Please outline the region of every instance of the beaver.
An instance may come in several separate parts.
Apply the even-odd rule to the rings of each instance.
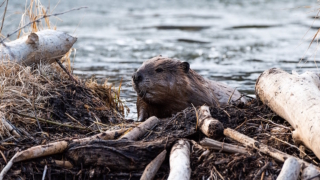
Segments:
[[[151,116],[155,116],[159,118],[169,117],[178,112],[190,106],[200,106],[205,104],[209,106],[216,106],[214,107],[225,105],[230,101],[235,101],[241,99],[241,101],[246,102],[246,101],[237,90],[219,82],[209,80],[204,78],[190,68],[190,64],[188,62],[184,62],[177,59],[174,59],[158,56],[145,61],[142,65],[132,76],[132,84],[134,89],[137,93],[137,103],[138,121],[143,121]]]

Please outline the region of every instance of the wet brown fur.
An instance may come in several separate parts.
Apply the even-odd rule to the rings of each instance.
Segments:
[[[137,71],[142,77],[142,82],[137,83],[132,82],[134,88],[138,95],[137,102],[138,120],[144,120],[149,117],[156,116],[159,118],[168,117],[192,105],[197,106],[206,104],[212,106],[219,106],[219,102],[215,95],[210,82],[202,77],[192,70],[185,66],[186,64],[178,60],[158,56],[144,62],[142,66]],[[164,71],[160,72],[155,71],[160,68]]]

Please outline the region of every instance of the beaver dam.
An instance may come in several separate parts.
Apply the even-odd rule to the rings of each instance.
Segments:
[[[290,155],[317,166],[319,161],[311,151],[303,146],[299,147],[295,145],[291,136],[293,128],[283,119],[273,112],[265,105],[252,97],[247,104],[241,103],[228,105],[220,108],[209,107],[211,116],[222,123],[224,130],[214,129],[213,139],[206,136],[201,130],[200,122],[209,115],[203,116],[202,109],[190,107],[168,118],[162,119],[152,118],[141,124],[124,119],[124,106],[120,101],[118,91],[105,84],[99,84],[92,80],[81,81],[75,76],[67,73],[56,63],[35,69],[10,62],[3,62],[0,67],[1,71],[1,156],[0,160],[2,172],[12,162],[12,166],[2,178],[9,179],[62,179],[140,179],[147,165],[166,149],[166,154],[162,153],[163,162],[156,173],[154,179],[167,179],[170,171],[169,160],[173,145],[181,140],[187,142],[190,155],[191,179],[276,179],[280,172],[283,165],[281,158],[273,156],[271,152],[276,148],[286,159]],[[238,133],[254,141],[254,145],[244,143],[232,137]],[[140,133],[131,133],[140,124]],[[268,145],[268,151],[259,148]],[[177,166],[183,166],[178,160]],[[146,123],[152,121],[152,125]]]
[[[319,179],[320,135],[320,118],[318,114],[320,97],[320,77],[316,74],[309,72],[300,75],[294,72],[290,74],[279,69],[270,69],[261,74],[256,83],[256,98],[246,97],[247,101],[231,101],[222,106],[191,106],[167,118],[148,117],[143,123],[126,119],[127,107],[121,97],[121,86],[115,87],[107,83],[99,83],[94,79],[81,79],[73,74],[70,59],[73,45],[77,39],[65,33],[40,26],[40,20],[45,19],[48,28],[50,24],[47,18],[58,14],[46,14],[45,9],[40,9],[37,16],[30,15],[32,21],[27,25],[32,25],[32,33],[26,33],[20,38],[11,42],[0,39],[1,62],[0,67],[0,162],[1,166],[0,179],[145,179],[224,179]],[[26,26],[22,25],[13,34],[22,30]],[[64,13],[82,8],[76,8]]]

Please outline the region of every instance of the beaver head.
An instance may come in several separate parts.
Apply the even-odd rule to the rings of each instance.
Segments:
[[[147,103],[152,104],[165,104],[175,99],[179,96],[179,92],[184,92],[176,88],[181,88],[185,85],[186,81],[184,77],[188,77],[185,75],[190,71],[190,66],[188,62],[182,62],[178,60],[171,59],[159,56],[148,60],[144,62],[140,68],[133,74],[132,79],[133,88],[134,88],[140,98]]]

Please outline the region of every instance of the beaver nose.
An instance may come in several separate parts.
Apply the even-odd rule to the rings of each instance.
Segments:
[[[132,77],[133,81],[136,83],[138,83],[142,81],[142,76],[139,72],[135,72]]]

